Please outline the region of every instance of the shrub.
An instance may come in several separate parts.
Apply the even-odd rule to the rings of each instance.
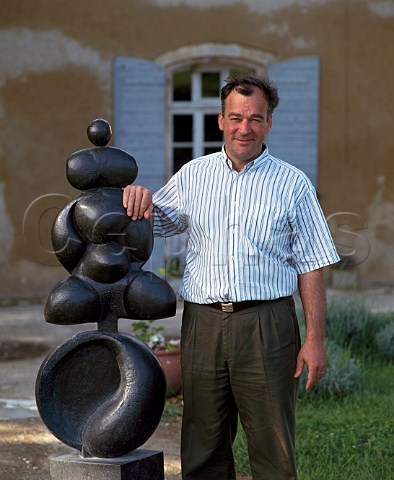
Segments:
[[[377,333],[375,337],[375,341],[377,349],[391,360],[394,360],[394,322],[387,325]]]
[[[375,341],[376,334],[392,319],[392,314],[376,313],[371,311],[365,307],[364,303],[357,299],[352,298],[346,301],[333,302],[328,305],[327,314],[326,333],[328,338],[332,340],[340,346],[346,348],[350,348],[353,353],[364,356],[370,353],[378,352]]]
[[[327,366],[325,374],[319,382],[310,390],[306,393],[305,388],[307,381],[308,371],[305,367],[299,381],[298,397],[314,398],[316,395],[320,397],[342,397],[350,393],[357,391],[361,388],[361,377],[359,365],[351,356],[352,352],[350,346],[344,347],[340,346],[331,338],[327,337],[325,341],[325,348],[327,356]],[[302,312],[296,312],[299,319],[300,334],[302,343],[304,343],[306,335],[305,319]]]

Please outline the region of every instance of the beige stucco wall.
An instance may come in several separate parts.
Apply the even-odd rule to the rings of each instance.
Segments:
[[[243,47],[268,52],[279,61],[303,55],[319,55],[321,63],[319,194],[326,216],[343,212],[353,212],[349,217],[334,216],[331,225],[334,233],[349,250],[354,247],[361,262],[356,270],[363,283],[393,283],[394,257],[394,182],[392,121],[394,112],[393,83],[394,3],[387,0],[219,0],[215,2],[195,0],[114,0],[110,2],[41,0],[25,2],[21,6],[13,0],[3,0],[0,20],[0,297],[44,296],[55,281],[68,276],[50,252],[49,230],[56,212],[66,202],[63,196],[78,194],[67,183],[65,176],[65,160],[73,151],[88,147],[85,131],[92,118],[103,117],[112,122],[112,59],[119,55],[140,57],[153,60],[180,47],[205,43],[238,44]],[[341,230],[351,230],[352,234],[339,232],[338,223],[351,222]]]

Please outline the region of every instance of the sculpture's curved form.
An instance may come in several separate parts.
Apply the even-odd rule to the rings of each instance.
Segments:
[[[153,247],[152,227],[146,219],[133,221],[127,215],[122,203],[122,188],[135,180],[138,170],[135,159],[122,150],[106,146],[112,136],[108,122],[98,119],[88,127],[88,137],[96,147],[75,152],[67,161],[67,177],[70,183],[82,192],[58,214],[52,229],[52,242],[59,261],[71,275],[54,286],[45,303],[45,317],[47,322],[62,325],[97,323],[99,331],[88,331],[75,336],[52,352],[42,365],[36,381],[36,398],[40,415],[53,434],[65,443],[80,450],[83,455],[108,458],[124,455],[144,444],[157,427],[164,407],[166,388],[165,378],[161,365],[150,348],[132,336],[118,332],[118,318],[143,319],[155,319],[174,316],[176,311],[176,297],[171,287],[162,279],[150,272],[143,271],[142,267],[149,258]]]
[[[154,432],[160,420],[164,404],[165,377],[160,364],[153,352],[143,343],[128,334],[115,334],[100,332],[84,332],[75,336],[70,340],[59,347],[44,361],[38,375],[36,392],[38,409],[44,422],[52,433],[64,443],[81,451],[85,455],[104,458],[121,456],[130,452],[145,443]]]

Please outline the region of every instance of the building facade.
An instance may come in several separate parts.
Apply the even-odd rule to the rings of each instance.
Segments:
[[[90,146],[86,136],[86,127],[94,118],[105,118],[113,125],[113,144],[126,150],[136,158],[140,170],[138,182],[155,190],[184,163],[192,158],[221,148],[221,135],[216,126],[217,113],[220,107],[218,92],[226,77],[235,71],[267,75],[279,88],[280,104],[273,117],[273,128],[268,140],[271,153],[297,166],[306,172],[314,184],[342,260],[341,264],[327,272],[328,282],[336,282],[342,276],[359,285],[392,285],[394,265],[394,182],[392,121],[394,112],[393,76],[394,2],[390,0],[145,0],[113,0],[102,5],[90,0],[65,2],[44,0],[21,1],[3,0],[0,22],[0,265],[0,298],[44,297],[54,283],[67,275],[52,251],[50,232],[55,215],[77,192],[67,182],[65,171],[66,159],[72,152]],[[183,238],[173,242],[156,241],[155,253],[146,268],[153,271],[164,266],[168,258],[182,254],[186,242]]]

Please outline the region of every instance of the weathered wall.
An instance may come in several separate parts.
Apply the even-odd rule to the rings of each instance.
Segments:
[[[196,0],[114,0],[102,3],[91,0],[61,2],[57,0],[30,0],[19,5],[15,0],[3,0],[0,28],[0,296],[44,296],[54,282],[67,275],[50,252],[49,229],[57,210],[65,201],[61,195],[77,195],[65,179],[65,159],[75,150],[88,147],[85,131],[92,118],[103,117],[112,121],[112,59],[119,55],[140,57],[153,60],[166,52],[183,46],[212,42],[239,44],[245,47],[272,52],[278,61],[302,55],[318,55],[321,60],[321,76],[319,194],[326,216],[343,211],[357,214],[345,219],[352,234],[338,232],[338,216],[331,222],[334,235],[343,237],[342,243],[358,250],[357,257],[363,262],[357,268],[363,282],[393,283],[394,245],[391,240],[394,228],[393,145],[391,122],[394,114],[392,45],[394,38],[394,3],[387,0],[219,0],[215,2]]]

